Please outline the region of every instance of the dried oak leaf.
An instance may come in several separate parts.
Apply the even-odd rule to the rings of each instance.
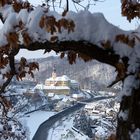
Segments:
[[[22,57],[21,56],[20,65],[21,66],[26,66],[27,62],[26,58]]]
[[[51,44],[52,43],[54,43],[58,40],[58,36],[52,36],[50,39]]]
[[[23,79],[25,77],[27,72],[26,71],[22,71],[19,73],[19,77],[22,81],[22,77]]]
[[[29,46],[31,44],[32,40],[27,32],[23,32],[25,33],[22,33],[22,35],[25,46]]]
[[[73,21],[74,20],[70,20],[63,18],[59,20],[58,19],[57,25],[56,25],[58,29],[58,33],[59,31],[61,34],[61,29],[62,27],[67,30],[68,30],[68,33],[72,32],[70,31],[74,32],[75,25]]]
[[[74,30],[75,26],[74,21],[70,20],[68,22],[68,33],[73,32],[74,32]]]
[[[28,10],[32,8],[31,4],[27,1],[26,1],[24,2],[23,2],[22,6],[24,9],[28,9]]]
[[[2,62],[5,67],[7,65],[9,61],[8,57],[3,57],[3,61]]]
[[[46,31],[51,33],[52,34],[57,31],[56,28],[56,21],[55,17],[51,16],[47,16],[46,18],[45,27]]]
[[[39,64],[36,62],[33,62],[29,63],[29,71],[36,70],[36,69],[39,70]]]
[[[128,46],[133,48],[135,44],[135,40],[134,36],[131,40],[131,37],[130,39],[128,35],[120,34],[121,35],[117,35],[115,41],[117,42],[121,42],[127,44]]]
[[[0,59],[0,67],[1,69],[5,67],[8,63],[8,57],[5,57],[1,56]]]
[[[61,59],[65,57],[65,53],[63,51],[60,55],[60,57]]]
[[[13,7],[16,13],[17,12],[18,13],[22,8],[22,3],[18,2],[15,0],[13,4]]]
[[[70,64],[76,63],[76,60],[77,56],[76,52],[72,51],[69,51],[67,56]]]
[[[34,78],[34,75],[32,71],[28,71],[28,74],[31,75],[32,78]]]
[[[135,3],[129,0],[122,0],[122,7],[121,5],[122,9],[122,15],[128,17],[126,18],[130,21],[129,22],[131,22],[131,20],[135,18],[136,17],[138,17],[139,19],[140,15],[139,13],[140,9],[140,4],[139,0],[136,1]]]
[[[108,49],[112,48],[111,43],[108,39],[106,42],[101,42],[102,47],[106,49]]]
[[[78,57],[82,59],[86,62],[91,61],[93,58],[82,53],[78,53]]]
[[[61,27],[63,27],[65,29],[69,28],[68,27],[68,20],[64,18],[63,18],[59,20],[58,21],[57,25],[60,32],[61,32]]]
[[[39,23],[40,28],[44,28],[45,26],[45,24],[46,20],[44,16],[42,16]]]
[[[7,73],[3,74],[3,79],[8,78],[6,79],[11,78],[11,76],[12,76],[10,72],[5,72]]]
[[[11,32],[6,36],[7,38],[7,40],[10,45],[11,48],[18,48],[18,43],[19,37],[17,33],[15,32]]]
[[[125,75],[126,69],[124,64],[120,62],[116,64],[116,69],[118,73],[117,78],[120,78],[121,79],[125,77]]]
[[[11,4],[11,0],[0,0],[0,7],[3,6],[7,4]]]
[[[6,97],[5,97],[1,95],[0,97],[0,101],[3,103],[7,110],[8,109],[12,106],[10,99],[9,101]]]

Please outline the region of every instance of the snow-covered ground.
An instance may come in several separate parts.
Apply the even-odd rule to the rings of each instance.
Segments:
[[[56,123],[55,124],[53,128],[51,130],[50,128],[49,134],[47,140],[56,140],[57,137],[57,140],[89,140],[88,136],[84,135],[81,131],[80,133],[77,129],[76,131],[73,129],[73,122],[74,116],[70,116],[66,117],[62,120]]]
[[[29,136],[30,134],[30,140],[32,140],[32,139],[40,124],[42,123],[50,117],[54,115],[56,113],[54,112],[41,111],[38,111],[34,112],[28,115],[23,117],[22,119],[25,119],[27,127],[29,128],[29,134],[30,132]]]
[[[116,112],[119,110],[115,110],[118,108],[118,104],[116,102],[113,101],[116,99],[108,99],[100,101],[99,101],[88,104],[88,106],[89,106],[93,107],[88,109],[90,109],[89,111],[85,109],[86,112],[88,117],[90,117],[90,125],[92,129],[93,135],[93,139],[94,137],[97,139],[106,139],[112,134],[115,132],[116,122]],[[57,137],[57,140],[89,140],[90,138],[81,131],[75,128],[74,125],[74,121],[73,121],[77,113],[78,114],[81,116],[79,111],[75,113],[70,115],[55,123],[55,125],[50,129],[49,134],[47,140],[56,140]],[[91,109],[94,111],[90,111]],[[106,113],[104,112],[105,110],[106,112]],[[114,102],[114,104],[112,103]],[[114,112],[111,112],[112,111]]]

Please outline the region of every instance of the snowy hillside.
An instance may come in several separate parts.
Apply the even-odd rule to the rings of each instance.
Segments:
[[[36,73],[36,79],[39,81],[44,83],[45,79],[50,77],[53,69],[54,64],[56,67],[56,72],[58,76],[64,75],[64,74],[71,78],[76,80],[80,83],[82,88],[86,88],[90,89],[92,86],[92,84],[98,84],[99,82],[99,85],[108,85],[114,78],[116,74],[114,68],[108,65],[102,64],[94,60],[94,61],[87,62],[85,63],[84,61],[77,59],[76,64],[70,65],[66,58],[61,59],[58,57],[50,57],[46,58],[39,59],[35,60],[38,61],[40,65],[40,71]]]

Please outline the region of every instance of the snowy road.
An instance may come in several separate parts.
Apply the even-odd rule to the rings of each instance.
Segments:
[[[63,111],[58,113],[53,116],[50,117],[50,118],[40,125],[34,136],[32,140],[47,140],[48,133],[49,131],[56,122],[64,117],[65,117],[70,114],[78,110],[84,106],[85,106],[85,104],[79,103],[77,103],[77,104]],[[100,100],[104,99],[113,98],[112,96],[110,97],[101,97],[93,98],[85,100],[85,102],[91,102]]]

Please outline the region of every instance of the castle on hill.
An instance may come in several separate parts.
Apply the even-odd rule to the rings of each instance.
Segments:
[[[42,86],[38,84],[38,85],[35,86],[39,88],[40,86],[40,89],[43,88],[46,92],[48,95],[49,93],[60,94],[69,95],[72,88],[73,89],[79,89],[79,83],[77,81],[73,80],[70,79],[67,75],[57,76],[56,71],[56,69],[54,65],[51,77],[45,80],[45,85],[41,85],[44,87],[41,87]]]

